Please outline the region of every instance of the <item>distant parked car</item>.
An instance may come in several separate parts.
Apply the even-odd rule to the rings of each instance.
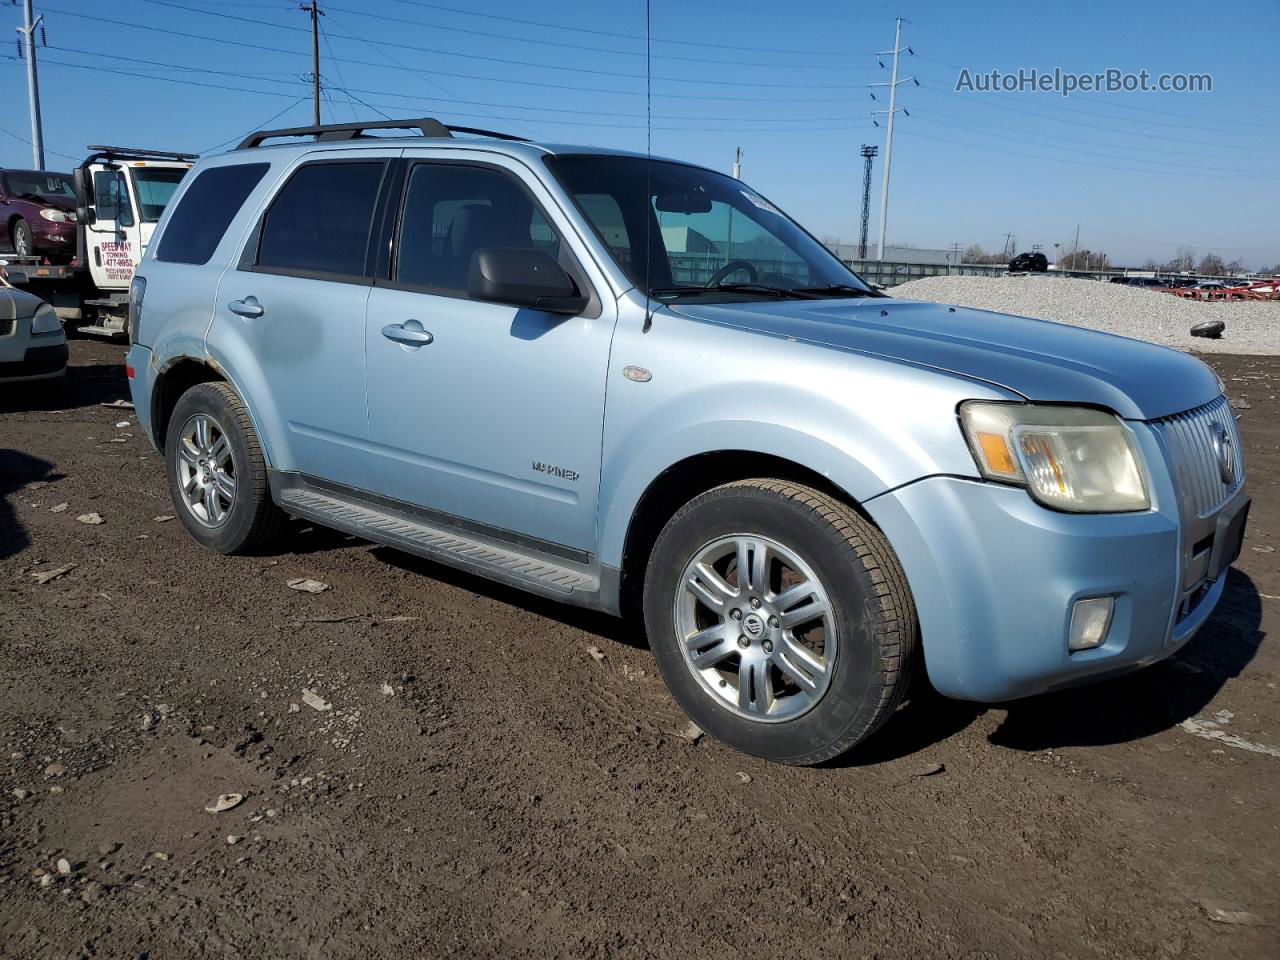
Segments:
[[[76,200],[71,174],[43,171],[19,170],[0,170],[0,223],[3,227],[3,238],[16,256],[47,256],[52,260],[69,261],[74,257],[76,246]]]
[[[1033,252],[1027,252],[1018,255],[1011,260],[1009,267],[1009,272],[1045,272],[1048,268],[1048,259],[1043,253]]]
[[[65,374],[68,356],[68,348],[62,325],[52,306],[31,293],[0,285],[0,386],[18,382],[56,380]]]

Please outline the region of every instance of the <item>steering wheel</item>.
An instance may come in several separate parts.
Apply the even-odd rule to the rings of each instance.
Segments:
[[[716,287],[737,270],[745,270],[748,274],[752,283],[758,282],[758,275],[755,266],[749,261],[739,259],[730,261],[716,271],[705,284],[705,288],[710,289]]]

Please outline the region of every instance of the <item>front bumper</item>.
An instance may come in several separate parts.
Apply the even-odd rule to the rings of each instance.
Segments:
[[[69,354],[65,337],[60,330],[54,333],[33,335],[16,332],[0,340],[0,382],[16,382],[56,378],[65,374]],[[19,322],[29,324],[29,319]]]
[[[1023,489],[952,477],[931,477],[870,500],[864,506],[894,546],[903,565],[917,608],[929,681],[945,696],[989,702],[1013,699],[1137,669],[1171,655],[1193,636],[1215,607],[1225,586],[1225,573],[1199,590],[1191,607],[1182,606],[1181,522],[1169,481],[1157,478],[1153,510],[1140,513],[1096,515],[1058,513],[1037,505]],[[1115,609],[1107,639],[1099,648],[1072,653],[1067,649],[1070,614],[1074,600],[1098,596],[1115,596]]]
[[[38,218],[30,222],[33,241],[37,250],[61,251],[74,250],[76,235],[76,224],[68,222],[54,222]]]

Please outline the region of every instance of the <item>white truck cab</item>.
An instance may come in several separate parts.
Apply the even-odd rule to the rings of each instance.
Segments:
[[[90,146],[90,156],[74,170],[80,243],[79,262],[87,267],[95,295],[83,301],[84,306],[96,308],[99,323],[81,330],[109,334],[124,332],[128,290],[133,274],[171,197],[197,157],[191,154],[108,146]]]

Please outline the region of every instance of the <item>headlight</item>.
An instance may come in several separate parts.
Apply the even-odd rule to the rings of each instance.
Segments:
[[[58,223],[69,222],[70,218],[64,211],[48,208],[44,208],[39,211],[39,215],[45,220]]]
[[[41,303],[37,308],[33,316],[31,327],[31,334],[40,334],[57,332],[62,330],[61,323],[53,307],[47,303]]]
[[[1117,416],[1088,408],[974,401],[961,405],[960,418],[970,448],[982,475],[992,480],[1025,486],[1038,502],[1055,509],[1074,512],[1122,512],[1148,509],[1150,504],[1136,450],[1128,427]]]

